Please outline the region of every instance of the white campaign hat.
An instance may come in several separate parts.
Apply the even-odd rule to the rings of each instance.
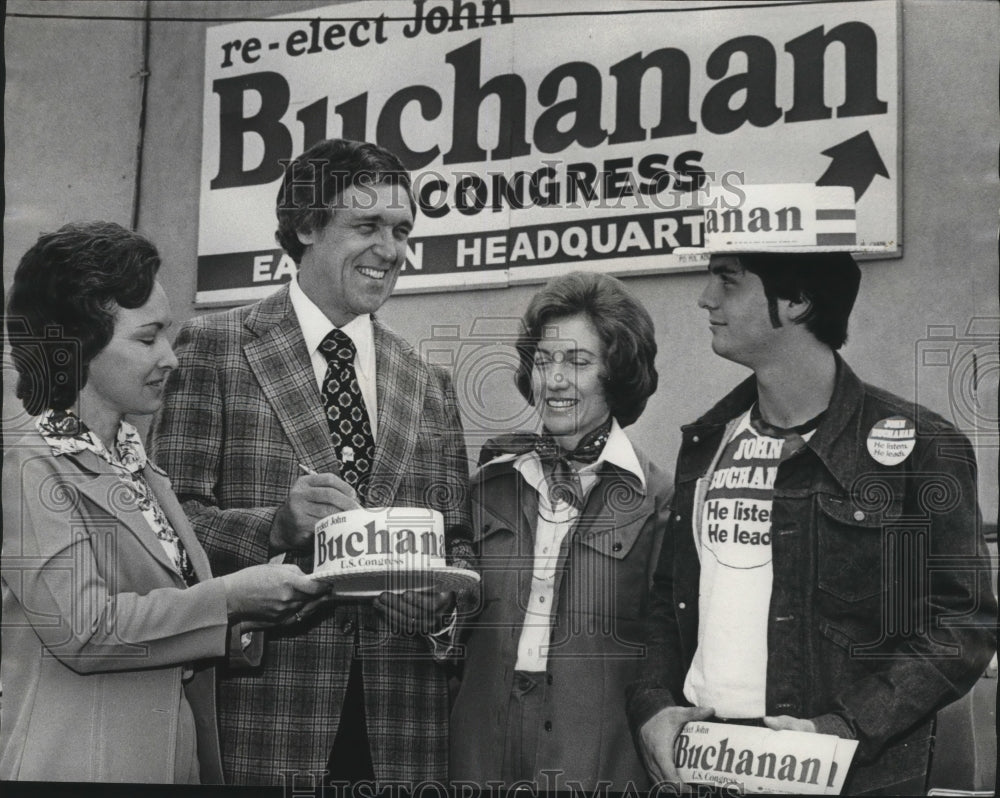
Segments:
[[[805,183],[741,184],[713,186],[701,206],[705,215],[700,246],[683,247],[673,250],[677,254],[709,256],[713,254],[748,252],[862,252],[874,248],[858,244],[854,190],[845,186],[821,186]]]

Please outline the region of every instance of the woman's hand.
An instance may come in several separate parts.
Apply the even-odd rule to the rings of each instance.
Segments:
[[[327,585],[304,574],[296,564],[264,564],[246,568],[221,577],[226,590],[227,607],[230,620],[234,622],[247,621],[266,624],[275,624],[291,619],[300,619],[323,604],[329,589]]]

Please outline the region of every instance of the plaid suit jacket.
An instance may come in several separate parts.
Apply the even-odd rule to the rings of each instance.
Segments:
[[[165,401],[151,428],[151,446],[158,463],[166,470],[218,575],[269,560],[268,535],[276,509],[284,502],[303,462],[322,473],[336,464],[320,397],[301,332],[286,288],[251,306],[189,320],[180,328],[175,347],[180,367],[170,376]],[[269,632],[260,670],[222,676],[219,698],[219,720],[227,782],[239,784],[283,784],[284,772],[323,770],[335,737],[357,632],[365,686],[365,707],[375,775],[381,781],[445,780],[447,774],[448,704],[446,676],[422,637],[392,634],[368,603],[342,603],[297,625]],[[431,506],[444,514],[450,564],[471,568],[468,465],[457,404],[449,374],[423,361],[410,345],[375,320],[378,437],[368,493],[371,505]],[[291,558],[310,571],[310,556]]]

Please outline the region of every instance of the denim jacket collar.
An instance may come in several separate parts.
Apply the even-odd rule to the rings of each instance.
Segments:
[[[827,411],[816,432],[807,443],[846,492],[856,478],[859,449],[863,447],[860,410],[864,394],[863,384],[838,353],[834,353],[836,366],[835,385]],[[755,375],[751,375],[696,421],[681,428],[685,442],[693,436],[708,437],[717,432],[730,421],[748,410],[757,399],[757,383]]]
[[[858,475],[858,459],[866,450],[864,435],[868,431],[861,429],[862,417],[861,408],[864,397],[864,385],[846,363],[835,353],[837,373],[834,389],[826,415],[807,445],[812,448],[845,492],[849,492]]]

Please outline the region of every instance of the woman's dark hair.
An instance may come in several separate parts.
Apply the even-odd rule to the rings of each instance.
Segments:
[[[789,253],[757,252],[737,254],[744,269],[757,275],[761,281],[768,301],[772,324],[780,327],[775,299],[808,300],[811,309],[797,322],[804,324],[816,339],[835,350],[839,349],[847,340],[849,318],[859,290],[860,270],[852,256],[846,252],[823,252]]]
[[[384,184],[399,187],[399,202],[407,201],[414,215],[416,211],[409,174],[400,160],[391,152],[375,144],[341,139],[330,139],[317,142],[287,166],[278,192],[276,210],[278,225],[275,235],[277,241],[296,263],[300,263],[305,247],[297,236],[298,231],[310,232],[324,228],[331,218],[334,203],[348,187],[358,187],[362,189]]]
[[[638,419],[658,385],[658,375],[654,363],[657,350],[653,322],[645,308],[629,294],[621,281],[604,273],[574,272],[550,280],[532,299],[523,318],[523,327],[517,343],[519,364],[515,380],[519,390],[529,403],[534,404],[531,379],[536,350],[546,326],[562,319],[584,313],[593,325],[604,346],[603,383],[606,398],[612,414],[623,428]]]
[[[74,406],[79,392],[86,384],[89,363],[108,345],[114,333],[116,306],[133,309],[143,306],[152,292],[161,260],[155,246],[147,239],[112,222],[69,223],[53,233],[44,233],[22,258],[16,270],[8,301],[6,322],[14,366],[18,373],[16,392],[29,414],[36,415],[48,409],[65,410]]]

